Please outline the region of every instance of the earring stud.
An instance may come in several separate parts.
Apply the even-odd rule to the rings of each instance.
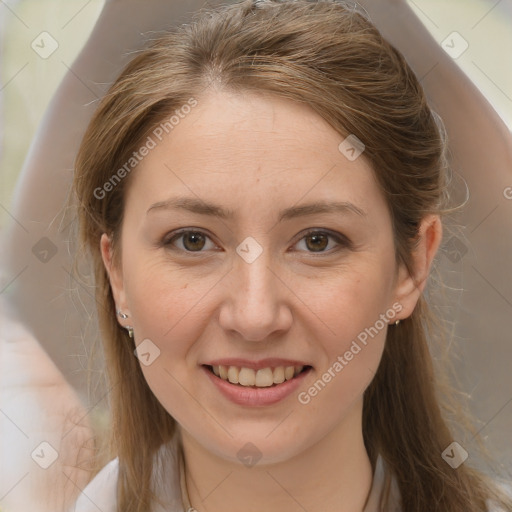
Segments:
[[[399,324],[400,323],[400,319],[399,319],[394,322],[395,326]]]
[[[134,337],[134,331],[132,326],[123,326],[128,332],[129,337],[132,338]],[[122,312],[121,310],[117,309],[116,312],[118,316],[122,319],[126,319],[130,316],[129,315]]]

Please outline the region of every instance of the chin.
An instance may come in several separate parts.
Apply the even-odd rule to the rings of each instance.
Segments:
[[[247,467],[278,464],[292,459],[297,456],[303,451],[314,444],[316,440],[312,440],[308,443],[300,438],[285,433],[280,435],[276,433],[267,434],[273,430],[266,427],[262,430],[261,426],[246,430],[242,433],[231,431],[233,438],[223,439],[217,442],[211,439],[207,440],[197,440],[208,451],[225,460],[239,464]]]

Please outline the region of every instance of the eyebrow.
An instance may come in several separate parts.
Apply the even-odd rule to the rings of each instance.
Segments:
[[[235,215],[233,210],[226,209],[218,205],[194,198],[177,197],[155,203],[147,210],[147,214],[152,211],[162,209],[166,210],[179,209],[188,211],[196,214],[213,216],[222,219],[232,219]],[[279,221],[310,215],[326,213],[351,213],[363,217],[367,216],[366,212],[352,203],[344,201],[342,202],[330,202],[318,201],[297,206],[293,206],[280,211],[279,216]]]

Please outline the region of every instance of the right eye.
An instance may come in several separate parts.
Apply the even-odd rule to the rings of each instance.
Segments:
[[[187,253],[206,252],[202,250],[207,244],[205,240],[211,240],[210,237],[201,231],[188,229],[184,229],[177,232],[169,234],[172,236],[166,236],[163,245],[172,250],[176,250]],[[212,241],[212,246],[215,247],[215,245]],[[179,240],[178,244],[175,243]]]

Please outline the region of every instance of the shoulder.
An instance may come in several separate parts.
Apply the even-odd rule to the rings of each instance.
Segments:
[[[100,471],[81,492],[74,506],[68,512],[96,512],[100,510],[103,512],[116,512],[116,501],[118,474],[118,459],[116,458],[103,467]]]
[[[155,455],[153,466],[153,472],[152,481],[155,493],[162,502],[155,504],[154,512],[183,512],[183,505],[181,496],[179,458],[177,449],[178,443],[175,437],[172,441],[161,446]],[[100,471],[81,492],[73,507],[67,512],[117,512],[117,486],[119,474],[119,459],[115,458],[106,465]]]

